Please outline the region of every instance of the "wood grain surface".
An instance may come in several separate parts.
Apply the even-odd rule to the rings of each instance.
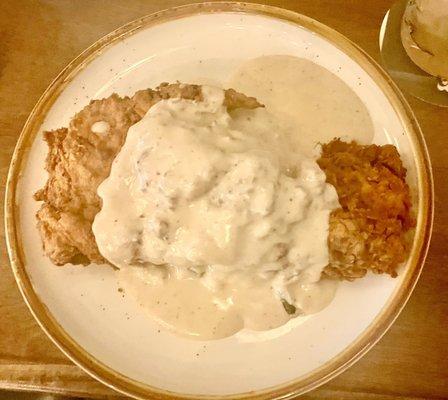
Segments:
[[[432,159],[436,188],[436,208],[434,232],[428,259],[417,287],[405,309],[385,337],[358,363],[332,381],[302,397],[308,399],[448,399],[448,272],[447,268],[448,218],[448,180],[448,109],[437,108],[408,96],[424,133]],[[161,9],[193,1],[162,0],[0,0],[0,193],[2,200],[10,157],[25,120],[41,94],[62,68],[85,48],[106,33],[131,20]],[[22,300],[9,267],[2,230],[2,241],[0,251],[0,388],[46,391],[89,397],[115,397],[114,392],[90,378],[64,356],[41,331]],[[287,0],[266,2],[305,14],[334,28],[351,39],[379,61],[378,35],[381,22],[392,0]]]

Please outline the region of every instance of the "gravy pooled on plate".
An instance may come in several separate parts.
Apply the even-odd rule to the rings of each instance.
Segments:
[[[286,55],[273,55],[252,59],[242,64],[229,80],[228,86],[248,95],[256,97],[277,119],[291,125],[293,134],[291,140],[304,151],[311,152],[315,149],[316,144],[328,142],[337,137],[347,140],[354,140],[361,144],[371,144],[373,137],[373,125],[367,109],[355,92],[341,79],[323,67],[309,60]]]

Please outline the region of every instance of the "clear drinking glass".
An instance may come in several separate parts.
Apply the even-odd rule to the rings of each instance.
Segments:
[[[381,26],[379,42],[384,65],[391,76],[402,89],[427,102],[441,106],[448,107],[448,0],[399,0],[391,8],[386,15]]]

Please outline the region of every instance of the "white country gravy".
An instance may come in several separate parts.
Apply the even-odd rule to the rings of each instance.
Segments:
[[[329,300],[320,295],[326,283],[318,283],[322,270],[328,263],[327,235],[329,212],[338,205],[336,190],[325,182],[325,176],[313,159],[302,154],[291,146],[288,130],[278,124],[265,109],[238,111],[231,117],[223,105],[224,93],[221,88],[203,87],[203,102],[175,99],[162,101],[155,105],[140,122],[130,128],[124,145],[113,164],[110,176],[97,190],[104,203],[94,222],[93,228],[100,251],[108,260],[119,268],[122,281],[132,288],[154,317],[181,333],[208,339],[227,336],[245,327],[256,330],[266,330],[283,324],[293,315],[286,312],[282,300],[294,306],[297,314],[314,312],[322,308]]]
[[[229,85],[246,94],[253,95],[266,105],[266,109],[228,111],[222,106],[223,90],[204,86],[202,102],[174,99],[161,101],[151,108],[142,120],[130,128],[125,144],[113,164],[110,176],[97,190],[104,203],[92,226],[101,254],[118,268],[120,285],[133,294],[155,319],[176,333],[203,340],[227,337],[245,328],[255,331],[264,331],[281,326],[293,317],[317,312],[330,303],[336,290],[336,282],[320,279],[321,272],[328,262],[328,213],[339,205],[334,187],[325,183],[325,176],[315,161],[317,154],[316,143],[345,133],[361,142],[371,142],[372,126],[368,113],[356,94],[331,73],[311,62],[287,56],[273,56],[253,60],[242,66]]]
[[[250,60],[242,65],[231,78],[226,86],[231,87],[247,95],[256,97],[274,115],[280,120],[294,128],[296,145],[304,151],[312,151],[318,142],[325,143],[336,137],[347,140],[355,140],[361,144],[371,144],[374,132],[372,121],[367,109],[361,100],[347,84],[335,75],[323,67],[309,60],[286,55],[274,55],[261,57]],[[360,80],[357,84],[362,84]]]

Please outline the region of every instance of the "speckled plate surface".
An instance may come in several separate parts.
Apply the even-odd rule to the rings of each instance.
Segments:
[[[418,278],[428,246],[432,220],[432,178],[426,148],[417,124],[405,100],[381,69],[364,53],[340,34],[306,17],[284,10],[265,6],[236,3],[213,3],[187,6],[169,10],[132,22],[100,40],[69,65],[47,90],[34,109],[19,139],[9,174],[6,204],[7,239],[12,268],[25,299],[40,325],[60,348],[74,361],[97,379],[123,393],[139,398],[287,398],[307,391],[332,378],[362,356],[384,333],[402,309]],[[67,125],[70,118],[92,99],[104,97],[114,92],[124,95],[167,81],[222,84],[242,62],[259,55],[285,54],[308,58],[330,70],[347,83],[364,102],[372,117],[376,143],[393,143],[398,147],[407,166],[418,220],[411,257],[397,279],[373,275],[353,283],[343,283],[331,305],[322,312],[302,319],[286,332],[278,331],[254,338],[239,335],[217,341],[199,342],[174,336],[152,322],[135,301],[119,292],[114,272],[110,268],[92,265],[85,268],[70,266],[55,268],[42,253],[34,216],[38,206],[31,196],[47,180],[43,167],[47,149],[42,139],[42,131]]]

